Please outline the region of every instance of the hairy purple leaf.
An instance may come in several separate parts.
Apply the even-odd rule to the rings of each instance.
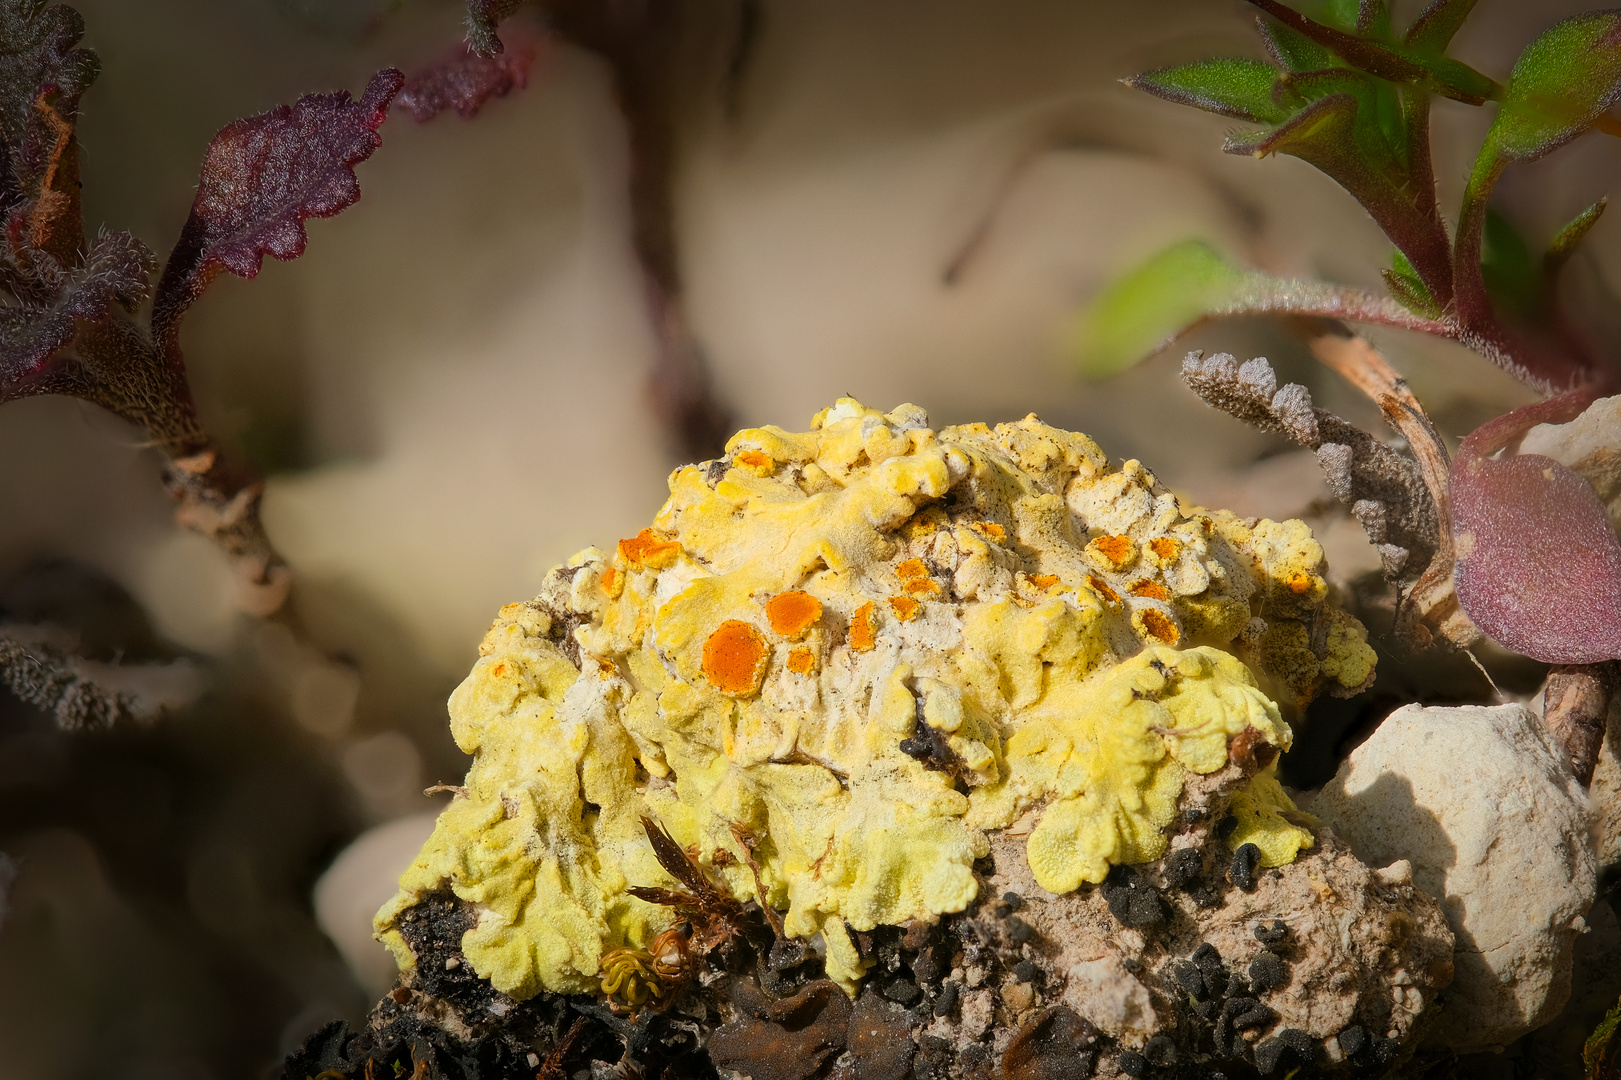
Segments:
[[[1459,602],[1476,625],[1503,646],[1549,664],[1588,664],[1621,657],[1621,544],[1594,489],[1582,477],[1550,458],[1532,453],[1495,459],[1490,456],[1538,424],[1567,422],[1580,413],[1589,400],[1583,395],[1567,395],[1520,409],[1490,421],[1464,439],[1451,469],[1451,510],[1457,557],[1455,580]]]
[[[66,389],[57,360],[86,325],[94,326],[108,320],[115,304],[132,313],[145,300],[148,278],[156,262],[152,252],[127,232],[100,235],[80,267],[60,280],[55,302],[45,306],[24,302],[0,308],[0,401]]]
[[[336,215],[359,199],[359,185],[353,169],[382,143],[377,132],[405,78],[395,69],[386,69],[373,76],[359,102],[345,92],[304,96],[294,104],[225,125],[210,145],[190,215],[158,283],[152,321],[154,336],[167,354],[176,355],[179,319],[221,268],[249,279],[258,273],[264,254],[286,261],[302,255],[307,240],[305,220]]]
[[[464,119],[472,119],[491,98],[504,96],[527,85],[528,70],[536,55],[532,49],[514,49],[490,57],[466,50],[443,62],[416,72],[407,79],[395,103],[396,107],[404,109],[418,122],[426,122],[447,109],[453,110]]]

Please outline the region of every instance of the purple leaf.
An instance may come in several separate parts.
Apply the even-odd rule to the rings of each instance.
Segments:
[[[24,303],[0,309],[0,401],[58,391],[61,373],[57,360],[85,326],[95,326],[108,320],[115,304],[133,312],[145,299],[148,277],[156,260],[150,251],[127,232],[103,234],[92,247],[81,267],[60,279],[55,301],[47,305]]]
[[[523,89],[527,84],[528,70],[535,57],[534,50],[519,47],[490,57],[464,51],[450,59],[415,73],[407,79],[394,105],[409,112],[417,122],[425,122],[450,108],[464,119],[472,119],[492,97],[504,97],[514,89]]]
[[[307,238],[303,223],[311,217],[332,217],[359,199],[359,186],[353,169],[382,143],[377,132],[405,78],[398,70],[386,69],[373,76],[359,102],[345,92],[305,96],[292,105],[225,125],[210,145],[190,215],[158,283],[152,321],[154,336],[168,355],[177,355],[178,321],[221,268],[248,279],[256,275],[266,254],[285,261],[302,255]]]
[[[1541,423],[1563,423],[1579,415],[1590,399],[1584,395],[1568,395],[1513,411],[1482,426],[1463,440],[1451,470],[1451,513],[1457,556],[1455,583],[1460,604],[1480,629],[1507,648],[1550,664],[1588,664],[1621,657],[1621,544],[1595,491],[1584,479],[1550,457],[1528,454],[1494,459],[1489,456]]]

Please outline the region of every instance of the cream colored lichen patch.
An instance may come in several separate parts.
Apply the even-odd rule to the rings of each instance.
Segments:
[[[672,922],[670,911],[628,895],[629,885],[671,885],[641,832],[640,816],[651,815],[738,899],[758,899],[737,830],[753,835],[766,903],[781,911],[786,934],[823,940],[828,974],[852,991],[867,967],[851,934],[965,909],[976,897],[973,863],[989,851],[987,834],[1034,813],[1027,851],[1038,883],[1055,892],[1102,880],[1110,866],[1162,855],[1186,775],[1221,770],[1240,731],[1287,749],[1291,734],[1262,686],[1304,702],[1322,687],[1348,693],[1372,678],[1372,654],[1356,621],[1328,605],[1321,550],[1304,526],[1184,509],[1134,460],[1115,469],[1092,440],[1035,421],[933,430],[915,406],[883,414],[844,398],[800,434],[769,427],[739,432],[721,460],[677,470],[653,526],[606,552],[590,548],[550,574],[537,600],[503,609],[451,704],[452,733],[474,760],[467,782],[377,921],[379,936],[410,964],[399,920],[425,893],[446,887],[474,905],[480,919],[462,945],[475,970],[509,995],[592,990],[604,951],[647,943]],[[1270,861],[1286,861],[1310,836],[1286,820],[1287,796],[1266,773],[1240,796],[1237,827]]]

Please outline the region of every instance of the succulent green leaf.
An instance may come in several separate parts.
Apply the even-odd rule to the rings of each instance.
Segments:
[[[1532,161],[1552,152],[1593,127],[1604,112],[1621,97],[1621,10],[1587,12],[1555,24],[1523,51],[1513,69],[1502,105],[1488,135],[1488,144],[1509,161]]]
[[[1344,64],[1335,54],[1304,35],[1277,21],[1257,15],[1257,25],[1263,39],[1263,43],[1276,62],[1290,71],[1299,72],[1313,71]]]
[[[1315,101],[1284,124],[1268,131],[1230,136],[1224,148],[1228,153],[1264,156],[1279,152],[1305,160],[1334,179],[1360,202],[1398,248],[1407,253],[1433,291],[1450,275],[1446,239],[1432,220],[1422,213],[1397,182],[1390,154],[1369,145],[1357,97],[1350,93],[1335,93]]]
[[[1494,208],[1488,207],[1485,220],[1482,249],[1482,271],[1488,293],[1499,311],[1521,322],[1534,321],[1540,312],[1543,294],[1541,265],[1532,256],[1530,247],[1508,219]]]
[[[1422,85],[1445,96],[1471,104],[1479,104],[1496,95],[1500,88],[1491,79],[1460,62],[1449,58],[1367,39],[1334,27],[1313,21],[1278,0],[1248,0],[1279,22],[1311,40],[1351,66],[1391,82]]]
[[[1607,197],[1602,199],[1585,209],[1555,235],[1544,258],[1544,273],[1550,280],[1560,270],[1574,252],[1576,248],[1602,216],[1607,206]]]
[[[1426,318],[1439,319],[1442,313],[1441,308],[1408,259],[1401,251],[1397,249],[1393,256],[1393,266],[1381,271],[1388,290],[1396,301],[1410,311]]]
[[[1360,0],[1355,21],[1356,32],[1362,37],[1389,40],[1392,36],[1391,14],[1389,0]]]
[[[1220,58],[1148,72],[1126,81],[1128,85],[1171,101],[1252,123],[1277,124],[1288,118],[1289,111],[1274,100],[1272,91],[1280,73],[1273,66],[1260,61],[1242,58]]]
[[[1405,179],[1406,123],[1396,89],[1388,83],[1350,68],[1337,67],[1319,71],[1287,74],[1279,82],[1276,95],[1295,112],[1305,105],[1337,93],[1351,94],[1358,101],[1352,130],[1354,139],[1365,161],[1387,176],[1399,187]]]
[[[1452,38],[1471,12],[1477,0],[1434,0],[1418,17],[1408,31],[1404,41],[1411,49],[1438,54],[1444,52]]]
[[[1249,274],[1225,261],[1216,251],[1202,241],[1187,241],[1166,249],[1107,286],[1081,314],[1071,334],[1071,348],[1083,377],[1098,379],[1118,374],[1156,351],[1188,327],[1228,305],[1243,292]]]

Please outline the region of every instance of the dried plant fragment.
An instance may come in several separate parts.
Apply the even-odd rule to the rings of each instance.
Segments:
[[[48,8],[36,0],[5,0],[0,11],[0,142],[6,158],[0,174],[0,210],[4,210],[10,250],[14,259],[24,247],[48,254],[63,268],[75,264],[83,243],[74,124],[79,98],[99,74],[99,59],[88,50],[74,48],[84,32],[82,17],[71,8],[59,4]]]
[[[1621,658],[1621,544],[1595,491],[1588,482],[1559,462],[1537,454],[1491,457],[1536,425],[1572,420],[1589,402],[1584,395],[1569,395],[1522,408],[1492,420],[1467,436],[1461,445],[1451,472],[1452,525],[1457,547],[1456,591],[1465,611],[1483,631],[1506,647],[1549,664],[1579,665]]]
[[[185,662],[127,665],[92,661],[75,654],[52,628],[9,625],[0,628],[0,679],[23,701],[52,715],[58,727],[67,731],[103,729],[118,723],[147,720],[194,697],[199,688],[195,670]]]
[[[1379,552],[1385,573],[1392,581],[1422,571],[1437,551],[1439,528],[1434,504],[1416,464],[1330,412],[1314,407],[1308,389],[1299,383],[1278,387],[1275,374],[1265,358],[1255,358],[1240,365],[1229,353],[1205,357],[1194,351],[1183,361],[1182,378],[1206,403],[1264,431],[1281,434],[1316,453],[1333,495],[1348,506]]]
[[[454,110],[462,119],[472,119],[493,98],[504,97],[515,89],[522,89],[527,85],[528,71],[536,55],[532,49],[517,49],[491,56],[465,51],[439,63],[414,73],[405,81],[394,106],[405,110],[420,124],[447,110]]]
[[[714,1031],[707,1043],[711,1059],[717,1068],[734,1070],[759,1080],[808,1080],[817,1075],[825,1062],[845,1048],[852,1009],[843,991],[828,979],[812,982],[790,998],[767,1002],[752,982],[741,979],[734,983],[733,999],[740,1017]]]

